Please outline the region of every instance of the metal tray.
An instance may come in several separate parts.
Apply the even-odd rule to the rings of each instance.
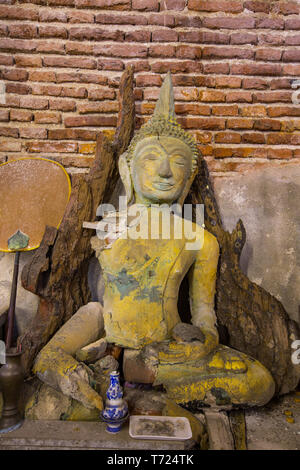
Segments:
[[[153,416],[146,416],[134,415],[130,417],[129,434],[131,438],[138,439],[173,440],[185,440],[193,438],[190,424],[188,419],[184,417]]]

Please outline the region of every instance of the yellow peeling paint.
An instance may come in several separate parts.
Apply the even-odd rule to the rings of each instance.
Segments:
[[[239,353],[241,357],[239,362],[244,365],[239,371],[222,368],[222,355],[227,358],[230,353],[230,349],[223,346],[218,346],[217,351],[209,361],[203,360],[198,363],[188,363],[173,365],[159,365],[158,374],[156,380],[156,384],[162,383],[165,387],[167,391],[168,397],[179,403],[186,403],[195,400],[213,405],[224,404],[247,404],[250,406],[262,405],[268,402],[274,394],[275,388],[274,382],[270,374],[259,362],[248,358],[245,354]],[[233,357],[236,357],[236,351],[233,351]],[[216,365],[220,366],[218,369]]]
[[[239,352],[219,344],[214,307],[216,276],[219,257],[219,246],[215,237],[201,227],[173,213],[170,219],[171,224],[170,237],[164,237],[162,227],[158,222],[158,239],[152,236],[152,224],[148,224],[148,236],[136,237],[136,227],[126,225],[127,238],[119,237],[105,243],[97,238],[93,246],[102,267],[105,287],[103,311],[90,315],[77,313],[67,322],[42,351],[36,362],[34,370],[45,382],[71,396],[90,408],[102,408],[102,399],[88,384],[88,377],[84,375],[84,370],[74,358],[77,350],[99,339],[103,333],[103,318],[107,341],[126,348],[141,350],[151,343],[159,344],[153,354],[156,361],[157,373],[155,384],[163,384],[169,398],[180,404],[196,400],[215,405],[233,404],[262,405],[270,400],[275,390],[275,384],[269,372],[258,362]],[[161,95],[154,114],[158,115],[160,126],[164,120],[170,134],[157,135],[157,127],[152,133],[150,125],[147,135],[136,141],[133,147],[120,157],[119,170],[130,203],[135,198],[135,203],[127,211],[138,205],[149,221],[149,206],[155,204],[168,206],[175,202],[183,205],[196,173],[197,161],[196,145],[180,127],[175,118],[171,79],[168,75],[162,87]],[[177,306],[179,288],[184,276],[188,274],[192,323],[201,329],[203,341],[174,341],[172,334],[174,328],[180,321]],[[174,222],[183,224],[183,219],[185,223],[182,237],[174,236]],[[197,247],[188,249],[186,243],[197,242]],[[140,228],[144,227],[143,222],[137,222]],[[188,236],[193,233],[193,240]]]

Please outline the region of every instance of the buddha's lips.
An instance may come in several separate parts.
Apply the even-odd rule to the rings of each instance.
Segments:
[[[154,182],[153,185],[156,189],[163,190],[168,190],[174,187],[174,183],[164,182]]]

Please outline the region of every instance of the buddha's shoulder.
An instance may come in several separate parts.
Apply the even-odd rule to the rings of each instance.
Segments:
[[[204,243],[212,247],[219,247],[219,244],[216,237],[210,232],[206,229],[203,229],[204,233]]]
[[[202,249],[201,252],[202,256],[207,257],[218,257],[219,255],[219,244],[216,237],[204,228],[204,233]]]
[[[214,248],[218,248],[219,246],[217,239],[214,235],[202,226],[194,222],[187,219],[182,219],[187,233],[191,232],[192,233],[197,235],[197,239],[199,237],[203,237],[203,243],[208,247]]]
[[[100,240],[97,235],[95,235],[91,237],[90,241],[91,247],[96,253],[97,256],[101,251],[102,250],[104,245],[103,240]]]
[[[194,235],[195,233],[195,238],[201,242],[201,251],[202,253],[206,253],[210,252],[211,254],[215,253],[219,253],[219,244],[216,237],[213,234],[203,227],[199,225],[194,222],[189,222],[190,226],[190,230]]]

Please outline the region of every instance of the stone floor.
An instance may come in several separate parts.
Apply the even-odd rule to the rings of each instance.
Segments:
[[[249,410],[246,413],[247,438],[248,448],[250,450],[300,450],[300,392],[295,392],[279,399],[273,400],[266,407]]]
[[[129,427],[128,422],[124,424],[120,432],[116,434],[111,434],[106,431],[106,424],[99,422],[81,422],[61,421],[25,420],[20,428],[14,431],[0,435],[0,450],[168,450],[187,450],[193,447],[195,442],[190,439],[185,441],[155,440],[144,440],[131,438],[129,434]]]
[[[155,449],[164,450],[185,449],[189,448],[190,442],[152,441],[144,441],[131,439],[128,432],[128,424],[124,426],[121,432],[116,436],[107,434],[104,423],[53,421],[40,421],[26,420],[23,426],[14,432],[0,435],[0,450],[7,449],[115,449]],[[250,409],[246,411],[247,442],[249,450],[300,450],[300,390],[280,398],[273,400],[263,408]]]

